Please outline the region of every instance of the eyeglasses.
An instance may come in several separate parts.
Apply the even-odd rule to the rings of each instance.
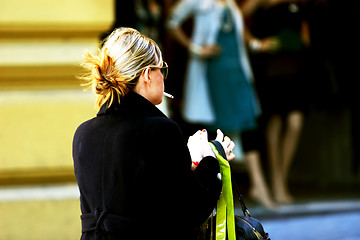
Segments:
[[[168,67],[167,63],[163,61],[163,66],[161,67],[151,67],[150,66],[151,70],[156,69],[160,69],[163,76],[164,80],[167,78],[168,74]]]

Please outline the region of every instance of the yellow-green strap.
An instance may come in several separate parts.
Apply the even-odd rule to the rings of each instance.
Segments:
[[[219,199],[217,204],[216,217],[216,240],[225,240],[226,236],[226,229],[227,231],[228,240],[236,240],[235,229],[234,211],[233,198],[231,178],[231,171],[229,162],[221,156],[214,145],[211,142],[210,145],[216,156],[219,162],[220,166],[220,170],[222,178],[222,192]]]

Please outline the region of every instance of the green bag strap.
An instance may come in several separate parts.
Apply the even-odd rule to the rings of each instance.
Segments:
[[[223,158],[213,143],[209,143],[218,160],[220,165],[220,169],[222,180],[222,192],[219,199],[217,204],[216,217],[216,240],[226,240],[226,229],[227,233],[228,240],[236,240],[235,229],[234,209],[233,198],[232,186],[231,179],[231,171],[229,162]]]

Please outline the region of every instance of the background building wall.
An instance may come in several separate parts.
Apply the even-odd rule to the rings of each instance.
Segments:
[[[0,239],[79,239],[81,231],[80,222],[79,194],[75,182],[71,152],[72,138],[76,128],[80,123],[96,115],[94,96],[88,92],[84,92],[77,77],[81,74],[80,63],[84,49],[95,50],[98,46],[100,36],[112,27],[114,20],[114,4],[112,0],[66,0],[56,1],[34,0],[0,0],[0,200]]]

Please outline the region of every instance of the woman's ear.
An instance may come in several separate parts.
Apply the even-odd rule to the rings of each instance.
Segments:
[[[150,68],[147,68],[143,73],[144,79],[143,79],[145,83],[150,84],[151,77],[150,74]]]

